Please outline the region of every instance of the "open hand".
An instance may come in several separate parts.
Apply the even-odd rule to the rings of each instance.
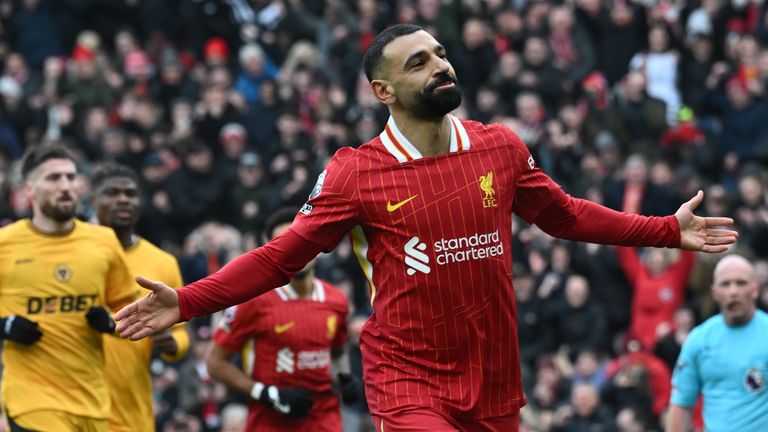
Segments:
[[[151,291],[150,293],[137,301],[123,308],[114,316],[119,322],[116,329],[122,337],[138,340],[151,335],[159,331],[167,329],[180,320],[180,314],[178,297],[174,289],[158,281],[154,281],[138,276],[135,281],[141,286]]]
[[[734,222],[732,218],[722,217],[702,217],[694,215],[693,212],[703,200],[704,195],[701,189],[692,199],[682,205],[675,214],[680,226],[681,241],[679,248],[710,253],[718,253],[727,251],[730,245],[736,242],[738,235],[737,231],[721,228],[732,226]]]

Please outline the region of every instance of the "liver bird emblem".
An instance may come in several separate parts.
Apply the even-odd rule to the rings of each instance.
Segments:
[[[493,172],[489,171],[487,174],[479,177],[480,187],[485,194],[484,200],[492,199],[494,198],[495,192],[493,188]]]

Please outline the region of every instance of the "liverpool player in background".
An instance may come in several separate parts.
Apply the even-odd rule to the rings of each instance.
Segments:
[[[189,347],[189,337],[183,324],[179,324],[172,329],[160,332],[151,339],[133,342],[110,336],[104,338],[104,343],[111,408],[109,432],[155,431],[155,424],[153,408],[150,363],[153,351],[159,354],[165,361],[177,361],[185,356]],[[94,193],[93,204],[99,224],[113,228],[124,251],[130,274],[142,274],[172,286],[180,286],[182,282],[180,270],[175,257],[135,234],[135,226],[141,214],[142,198],[137,174],[125,165],[109,163],[96,172],[91,181]],[[142,296],[147,291],[137,287]]]
[[[568,195],[537,167],[523,142],[507,127],[459,120],[448,113],[460,105],[461,95],[444,47],[420,26],[396,25],[378,34],[365,55],[364,66],[375,96],[389,108],[391,116],[383,133],[358,149],[342,148],[334,155],[290,229],[263,247],[248,252],[218,272],[178,291],[143,278],[138,281],[154,293],[118,312],[121,335],[137,340],[178,322],[216,311],[266,292],[282,284],[321,251],[331,251],[348,231],[352,231],[354,249],[370,284],[373,313],[365,326],[360,339],[367,399],[378,431],[517,430],[519,408],[525,404],[521,383],[514,292],[512,285],[511,220],[512,212],[554,236],[572,240],[621,245],[673,247],[720,253],[736,240],[736,232],[715,227],[733,224],[730,218],[700,218],[691,213],[704,197],[701,192],[669,217],[646,217],[617,212]]]
[[[126,265],[122,249],[111,229],[84,223],[75,219],[77,198],[75,184],[77,174],[75,160],[68,150],[59,146],[39,146],[30,151],[22,161],[22,174],[32,205],[32,218],[20,220],[0,230],[0,336],[5,340],[3,352],[2,403],[11,431],[73,431],[86,432],[107,431],[109,414],[109,397],[105,373],[102,333],[114,331],[114,322],[104,306],[117,310],[136,298],[137,290]]]
[[[337,288],[314,277],[314,260],[312,260],[285,285],[240,305],[228,309],[213,337],[214,342],[208,355],[208,372],[215,379],[238,391],[251,397],[247,427],[248,431],[340,432],[342,428],[338,398],[332,390],[331,369],[332,359],[338,376],[343,400],[347,402],[356,400],[361,389],[357,381],[351,378],[346,354],[348,301],[344,293]],[[265,233],[270,239],[288,230],[296,213],[295,209],[282,209],[273,214],[266,222]],[[238,352],[242,352],[245,373],[228,361]]]

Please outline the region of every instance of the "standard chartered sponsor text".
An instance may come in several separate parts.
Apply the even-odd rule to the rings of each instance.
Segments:
[[[444,239],[434,242],[434,250],[436,254],[436,261],[438,265],[443,265],[471,260],[476,260],[503,255],[503,245],[500,241],[498,229],[496,231],[488,233],[476,233],[470,236],[461,237],[449,239]]]
[[[326,350],[310,351],[302,351],[298,353],[298,369],[302,370],[309,369],[314,369],[326,367],[330,364],[331,356],[329,350],[325,349]]]

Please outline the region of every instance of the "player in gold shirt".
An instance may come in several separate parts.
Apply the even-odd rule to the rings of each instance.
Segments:
[[[109,398],[104,368],[102,333],[114,331],[114,322],[105,307],[116,310],[129,303],[138,294],[127,267],[122,249],[114,233],[109,229],[84,223],[76,219],[76,166],[74,157],[66,148],[58,146],[39,146],[28,153],[22,163],[22,174],[32,206],[32,216],[0,229],[0,335],[5,341],[3,353],[2,403],[11,431],[55,431],[102,432],[107,430],[109,414]]]
[[[155,431],[152,405],[152,395],[151,378],[149,366],[154,348],[166,361],[174,361],[183,357],[189,349],[189,337],[183,324],[156,335],[150,340],[132,341],[109,336],[104,338],[108,380],[111,404],[110,432]],[[99,224],[113,228],[124,250],[131,274],[147,274],[172,286],[182,286],[181,274],[175,257],[135,234],[135,226],[140,216],[142,201],[138,176],[130,168],[117,164],[108,164],[94,174],[91,184],[94,192],[93,203]],[[142,296],[147,293],[144,289],[140,288]]]

